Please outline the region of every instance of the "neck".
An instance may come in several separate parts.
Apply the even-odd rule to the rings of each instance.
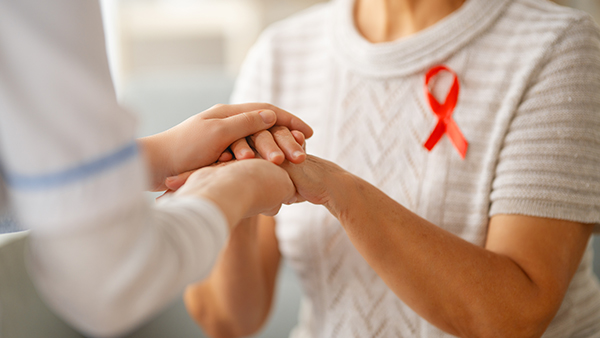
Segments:
[[[371,42],[376,43],[393,41],[416,33],[436,23],[459,8],[463,4],[465,0],[356,0],[354,11],[355,22],[358,30],[365,38]]]

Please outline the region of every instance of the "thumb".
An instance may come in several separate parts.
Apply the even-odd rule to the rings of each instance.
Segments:
[[[221,121],[226,124],[226,133],[225,137],[230,141],[229,143],[267,129],[274,125],[277,119],[275,112],[268,110],[259,110],[255,111],[247,112],[227,117]]]
[[[170,190],[174,191],[178,190],[181,186],[183,186],[191,174],[195,172],[195,170],[191,170],[191,171],[186,172],[179,174],[179,175],[166,178],[165,182],[165,186]]]

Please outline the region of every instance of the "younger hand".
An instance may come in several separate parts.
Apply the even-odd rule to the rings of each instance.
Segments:
[[[177,196],[193,196],[210,199],[221,209],[228,219],[230,226],[237,224],[242,218],[254,216],[260,214],[273,215],[277,213],[283,203],[288,203],[294,200],[295,188],[287,173],[281,168],[274,164],[260,159],[250,159],[242,161],[234,161],[223,164],[202,168],[191,174],[184,185],[172,195]]]
[[[139,143],[148,160],[151,171],[152,190],[159,191],[165,189],[164,182],[165,178],[209,165],[218,160],[232,143],[261,131],[267,130],[275,125],[295,130],[307,137],[312,136],[312,129],[305,123],[293,115],[272,105],[259,103],[250,103],[237,105],[217,105],[188,119],[180,124],[162,133],[140,139]],[[282,156],[275,154],[274,163],[282,159],[283,153],[295,161],[295,153],[300,147],[296,144],[292,144],[288,141],[293,138],[288,135],[270,140],[266,137],[262,137],[261,145],[256,145],[257,150],[262,151],[261,155],[265,158],[271,158],[274,151],[278,151]],[[243,151],[243,142],[241,147],[235,146],[234,151]],[[246,152],[243,158],[250,154]],[[283,152],[278,148],[283,147]]]
[[[296,164],[302,163],[306,159],[304,134],[295,130],[291,131],[287,128],[282,126],[275,126],[266,131],[262,131],[248,137],[237,141],[225,152],[219,157],[218,162],[228,162],[234,159],[242,160],[256,157],[266,159],[275,164],[282,164],[285,159]],[[164,184],[167,189],[167,193],[171,193],[177,190],[185,183],[188,178],[195,170],[191,170],[175,176],[167,177]]]

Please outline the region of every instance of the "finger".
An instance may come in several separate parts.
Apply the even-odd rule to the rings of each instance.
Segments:
[[[274,112],[269,110],[257,110],[259,111],[254,111],[242,113],[216,121],[220,126],[220,132],[218,136],[220,140],[227,144],[231,144],[238,140],[261,131],[269,128],[275,124],[276,116]]]
[[[301,145],[296,140],[292,133],[286,127],[280,126],[275,126],[268,130],[271,132],[271,133],[278,146],[283,152],[288,160],[294,163],[301,163],[306,159],[306,155]]]
[[[257,152],[261,157],[275,164],[281,164],[285,160],[285,156],[279,147],[274,139],[272,134],[268,131],[261,131],[249,137],[251,145]]]
[[[221,155],[217,161],[218,162],[227,162],[232,160],[233,159],[233,155],[230,150],[231,149],[226,149]]]
[[[305,148],[305,137],[303,133],[299,131],[295,130],[292,130],[291,133],[293,136],[296,142],[303,147],[304,150]]]
[[[255,154],[245,138],[243,138],[234,142],[230,147],[236,159],[247,159],[254,158]]]
[[[291,130],[297,130],[303,133],[307,139],[313,135],[313,131],[311,127],[299,118],[288,112],[278,107],[264,103],[243,103],[245,104],[221,105],[216,105],[202,113],[203,118],[226,118],[246,112],[262,110],[268,110],[273,111],[276,115],[277,122],[275,123],[278,125],[284,126]]]
[[[186,182],[189,177],[195,171],[189,171],[183,173],[176,176],[168,177],[165,181],[165,186],[170,190],[176,191],[177,190]]]
[[[286,171],[294,183],[294,184],[297,190],[298,186],[296,185],[296,181],[294,181],[295,178],[303,176],[305,163],[297,164],[287,160],[282,163],[279,166]],[[307,154],[307,158],[309,157]]]

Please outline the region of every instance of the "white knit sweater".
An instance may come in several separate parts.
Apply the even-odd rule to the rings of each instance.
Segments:
[[[338,0],[313,8],[269,28],[249,54],[232,101],[269,101],[298,115],[314,127],[316,136],[307,143],[309,152],[335,162],[373,184],[418,215],[472,243],[484,246],[489,218],[496,214],[520,214],[590,223],[600,224],[600,33],[588,15],[539,0],[468,0],[458,11],[418,34],[390,43],[370,44],[357,33],[352,20],[353,0]],[[352,245],[341,226],[323,207],[299,205],[283,209],[278,219],[277,235],[282,254],[290,261],[302,281],[306,302],[296,336],[316,337],[448,337],[414,313],[381,280]],[[600,337],[600,287],[590,268],[591,253],[588,249],[559,312],[544,337]],[[446,64],[458,74],[461,88],[453,118],[470,144],[463,161],[446,135],[429,153],[423,146],[437,122],[425,97],[423,87],[425,73],[434,65]],[[442,101],[449,86],[443,80],[434,85],[434,94]]]

